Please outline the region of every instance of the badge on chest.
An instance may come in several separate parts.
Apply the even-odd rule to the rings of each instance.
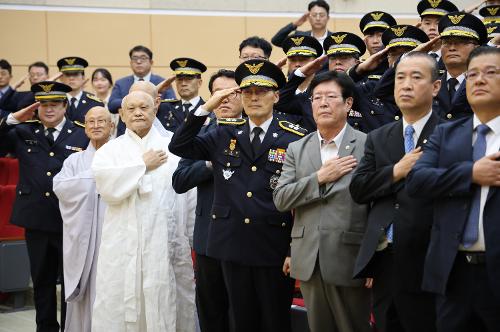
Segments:
[[[230,156],[235,157],[239,157],[240,155],[240,154],[239,150],[236,150],[236,139],[231,139],[229,145],[228,149],[224,149],[224,154]]]
[[[286,150],[287,149],[278,148],[276,149],[270,149],[268,153],[268,161],[279,163],[283,164],[285,160]]]

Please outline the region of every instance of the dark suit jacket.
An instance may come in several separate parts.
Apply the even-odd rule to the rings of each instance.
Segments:
[[[373,258],[380,240],[391,223],[393,224],[394,270],[398,275],[394,278],[400,290],[420,291],[421,285],[425,254],[428,246],[432,221],[432,212],[431,201],[425,198],[419,199],[409,198],[405,184],[405,178],[393,184],[393,166],[405,155],[402,119],[400,121],[383,126],[369,133],[366,142],[364,155],[352,178],[350,189],[353,199],[359,203],[370,204],[371,208],[368,217],[368,227],[364,237],[354,270],[354,277],[358,278],[377,277],[378,263]],[[439,117],[432,113],[421,133],[416,146],[424,146],[439,121]]]
[[[441,294],[446,294],[447,285],[461,240],[464,227],[468,216],[474,185],[472,181],[472,144],[473,118],[469,117],[438,126],[427,144],[423,155],[418,161],[409,175],[407,181],[408,194],[418,197],[426,197],[433,200],[434,224],[432,228],[431,239],[425,263],[423,286],[425,290]],[[483,212],[483,221],[486,251],[486,267],[491,287],[500,299],[500,187],[490,187],[486,203]]]
[[[450,98],[448,90],[447,73],[445,72],[441,77],[441,87],[439,93],[435,99],[440,118],[447,121],[456,120],[460,118],[473,116],[472,110],[467,100],[466,93],[466,80],[464,80],[455,93],[453,100],[452,100],[450,104]]]
[[[176,101],[168,100],[162,100],[159,108],[157,113],[157,117],[163,126],[168,130],[174,133],[179,128],[181,124],[185,122],[185,112],[183,108],[181,100],[174,100]],[[201,98],[197,105],[189,112],[193,113],[202,105],[206,102]]]
[[[206,166],[206,161],[202,160],[185,159],[181,159],[177,168],[172,177],[172,184],[175,191],[180,194],[184,193],[193,188],[197,187],[197,197],[196,214],[193,238],[193,248],[197,254],[207,255],[207,244],[209,241],[210,234],[209,230],[211,221],[211,212],[214,193],[213,174],[212,170]],[[201,129],[199,135],[202,135],[207,132],[216,128],[216,120],[212,120],[209,124]]]
[[[82,128],[67,120],[54,144],[50,146],[44,133],[44,126],[38,121],[28,122],[12,126],[6,124],[6,118],[1,118],[0,123],[0,155],[6,152],[14,153],[19,160],[19,182],[17,186],[17,195],[15,200],[10,223],[29,229],[53,232],[62,232],[62,220],[59,209],[57,197],[52,190],[52,179],[60,170],[65,159],[74,152],[85,149],[89,141]]]
[[[66,116],[69,120],[73,121],[77,121],[81,123],[85,123],[85,116],[88,111],[95,106],[99,106],[104,107],[104,103],[92,94],[85,91],[84,90],[82,96],[75,110],[70,107],[70,101],[68,101],[67,111]]]
[[[285,39],[294,31],[295,31],[295,34],[293,35],[306,35],[311,36],[311,31],[296,31],[296,28],[293,24],[294,23],[289,23],[289,24],[282,28],[272,37],[271,41],[275,46],[282,47],[282,45]],[[331,36],[332,32],[328,31],[326,36]]]
[[[33,93],[30,91],[17,91],[9,88],[7,92],[4,94],[0,100],[0,109],[8,113],[12,113],[22,109],[34,103],[35,101]]]

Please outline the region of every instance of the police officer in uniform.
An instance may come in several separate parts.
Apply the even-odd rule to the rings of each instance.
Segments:
[[[217,91],[208,101],[193,114],[189,114],[186,122],[175,133],[169,146],[170,151],[184,158],[207,160],[212,162],[215,191],[211,226],[212,240],[207,249],[207,254],[220,260],[227,289],[233,330],[240,332],[253,331],[291,331],[290,309],[293,281],[282,273],[282,267],[289,249],[292,220],[291,214],[278,212],[272,201],[272,194],[280,175],[286,150],[289,143],[299,139],[306,134],[306,130],[292,123],[280,119],[273,111],[273,106],[279,99],[278,91],[285,83],[285,77],[279,68],[270,62],[262,60],[249,60],[239,65],[236,70],[236,79],[242,94],[242,102],[249,119],[219,119],[217,128],[201,136],[197,136],[207,117],[227,96],[236,91],[238,87]]]
[[[201,74],[207,70],[207,67],[202,63],[194,59],[188,58],[177,58],[171,61],[170,66],[175,74],[175,83],[177,92],[181,98],[180,100],[172,99],[166,99],[161,101],[157,116],[160,121],[167,130],[175,132],[180,125],[184,122],[188,113],[193,112],[199,107],[204,104],[204,100],[199,95],[199,90],[202,84]]]
[[[487,30],[488,36],[488,41],[500,35],[500,4],[495,5],[489,5],[482,8],[478,13],[483,17],[483,21]],[[493,45],[488,44],[492,47]]]
[[[62,74],[61,81],[65,84],[71,87],[71,91],[67,93],[68,105],[67,118],[72,121],[79,121],[80,123],[84,123],[85,114],[93,107],[98,106],[104,107],[104,103],[92,94],[83,90],[85,82],[85,74],[84,70],[88,66],[88,62],[84,59],[79,57],[66,57],[59,60],[57,63],[59,70]]]
[[[56,281],[59,277],[62,282],[62,222],[57,199],[52,190],[52,179],[60,170],[64,161],[70,154],[85,149],[89,142],[84,132],[83,125],[71,121],[65,118],[67,102],[66,93],[72,91],[70,87],[59,82],[45,81],[32,85],[31,90],[35,96],[37,103],[0,119],[0,153],[4,154],[9,152],[15,154],[19,160],[19,182],[17,186],[17,194],[12,213],[11,222],[25,229],[25,236],[30,262],[31,275],[33,280],[37,328],[37,332],[55,332],[64,330],[65,308],[64,285],[62,285],[61,300],[61,318],[59,326],[57,319]],[[37,107],[39,120],[31,120]]]

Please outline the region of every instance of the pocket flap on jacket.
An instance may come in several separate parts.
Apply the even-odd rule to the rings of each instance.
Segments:
[[[291,235],[292,238],[303,238],[304,234],[305,226],[303,225],[299,226],[295,226],[292,228]]]
[[[363,239],[364,233],[354,232],[344,231],[342,234],[342,242],[348,244],[355,244],[360,245]]]
[[[212,217],[213,219],[224,218],[228,218],[230,214],[230,207],[226,206],[213,206],[212,209]]]
[[[31,194],[31,186],[27,185],[23,185],[21,184],[17,186],[17,194],[20,195],[26,195]]]

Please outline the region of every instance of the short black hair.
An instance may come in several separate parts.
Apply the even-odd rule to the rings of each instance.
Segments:
[[[153,60],[153,55],[152,51],[148,48],[142,45],[138,45],[134,47],[129,51],[129,57],[131,58],[133,53],[136,52],[143,52],[147,54],[149,56],[150,60]]]
[[[28,70],[28,71],[31,70],[32,67],[37,67],[44,68],[46,74],[48,74],[49,70],[48,66],[43,62],[42,61],[38,61],[29,65]]]
[[[12,74],[12,67],[10,63],[6,60],[4,59],[0,59],[0,69],[6,70],[8,71],[11,76]]]
[[[476,57],[483,55],[489,55],[491,54],[496,55],[500,55],[500,48],[488,46],[480,46],[471,51],[467,60],[467,68],[468,68],[471,61],[473,59]]]
[[[262,49],[266,57],[269,58],[271,55],[272,49],[272,45],[265,39],[257,36],[253,36],[245,39],[241,42],[239,46],[239,49],[240,55],[243,48],[248,46],[256,48]]]
[[[213,83],[216,79],[220,77],[224,77],[232,79],[235,79],[235,73],[233,70],[221,69],[220,69],[211,76],[209,81],[208,86],[210,93],[212,94]]]
[[[397,71],[398,64],[405,59],[410,58],[423,58],[427,59],[430,65],[431,74],[431,78],[432,82],[434,82],[440,78],[439,69],[438,63],[434,57],[429,54],[425,52],[417,51],[412,51],[404,55],[404,56],[396,65],[395,71],[396,69]]]
[[[308,11],[309,11],[314,7],[316,6],[321,7],[325,9],[328,14],[330,9],[330,8],[328,3],[326,1],[322,0],[317,0],[315,1],[311,1],[308,5]]]
[[[99,73],[106,79],[110,82],[110,85],[113,85],[112,75],[111,74],[107,69],[103,68],[96,68],[92,74],[91,79],[93,81],[96,75]]]
[[[312,95],[315,88],[320,84],[327,82],[334,82],[340,86],[342,94],[343,101],[350,97],[354,97],[355,91],[355,83],[347,74],[343,72],[332,71],[328,71],[319,74],[314,77],[309,86],[309,93]]]

